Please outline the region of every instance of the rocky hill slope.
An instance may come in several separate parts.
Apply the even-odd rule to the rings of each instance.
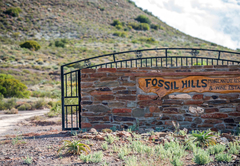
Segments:
[[[0,73],[7,73],[13,75],[34,89],[33,85],[40,84],[48,85],[54,84],[53,80],[59,82],[59,68],[61,64],[89,57],[107,53],[147,48],[166,47],[187,47],[208,48],[226,50],[228,49],[210,42],[198,39],[185,34],[171,27],[153,15],[148,11],[144,11],[136,6],[131,0],[43,0],[39,1],[31,0],[0,0]],[[32,39],[38,42],[42,48],[38,51],[34,51],[19,47],[22,42]],[[149,22],[141,24],[137,18],[140,14]]]

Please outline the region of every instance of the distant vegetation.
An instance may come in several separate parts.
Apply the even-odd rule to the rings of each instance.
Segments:
[[[29,49],[35,51],[39,50],[40,48],[40,44],[39,46],[38,42],[31,40],[25,42],[21,44],[20,43],[20,47]]]
[[[5,13],[14,17],[18,17],[20,15],[18,14],[22,12],[22,10],[18,7],[9,7],[11,8],[7,9]]]
[[[15,80],[13,76],[4,74],[0,74],[0,95],[3,95],[5,97],[10,97],[25,98],[29,97],[30,93],[27,89],[27,86],[20,82],[20,81],[16,79]]]
[[[151,22],[149,18],[147,16],[143,15],[139,15],[136,19],[138,21],[142,23],[152,24],[151,23]]]

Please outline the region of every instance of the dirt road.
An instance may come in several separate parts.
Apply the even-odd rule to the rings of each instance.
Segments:
[[[0,114],[0,134],[1,136],[4,132],[6,134],[8,131],[9,130],[15,127],[17,123],[21,121],[29,118],[35,116],[43,115],[48,112],[49,112],[49,109],[45,109],[43,110],[27,111],[19,111],[19,114]]]

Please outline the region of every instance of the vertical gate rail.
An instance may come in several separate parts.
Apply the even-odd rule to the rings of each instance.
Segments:
[[[240,63],[238,59],[240,52],[236,52],[217,50],[204,49],[194,48],[156,48],[150,49],[135,50],[123,52],[115,52],[111,54],[107,54],[89,58],[65,64],[61,66],[61,86],[62,120],[62,130],[77,130],[81,129],[81,69],[86,68],[118,68],[147,67],[177,67],[182,66],[205,65],[239,65]],[[143,53],[156,50],[157,56],[145,56],[145,58]],[[179,55],[173,55],[172,50],[179,51],[177,52],[184,51],[185,56]],[[131,54],[135,54],[136,58],[127,59],[123,56],[126,54]],[[228,54],[236,56],[235,59],[231,57],[228,59],[222,59],[224,54]],[[101,63],[100,58],[107,58],[109,62]],[[211,55],[201,56],[203,51],[208,53],[206,54],[212,54],[216,57],[211,57]],[[162,52],[162,56],[159,56],[159,52],[163,51]],[[91,61],[97,62],[98,64],[91,63]]]

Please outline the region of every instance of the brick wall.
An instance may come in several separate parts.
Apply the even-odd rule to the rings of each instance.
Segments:
[[[197,129],[201,130],[210,128],[213,130],[220,130],[226,132],[235,130],[240,121],[240,93],[231,93],[225,94],[204,92],[206,93],[198,93],[194,92],[188,93],[173,93],[166,96],[161,99],[158,98],[157,94],[150,93],[144,93],[138,86],[138,78],[145,77],[182,78],[189,76],[201,76],[218,77],[222,78],[227,77],[235,77],[240,76],[240,66],[224,66],[200,66],[169,68],[116,68],[84,69],[83,68],[81,76],[82,100],[82,128],[88,128],[93,127],[97,129],[109,128],[115,125],[119,128],[124,125],[131,126],[138,120],[140,127],[144,128],[155,127],[168,128],[173,129],[172,121],[178,121],[180,125],[180,128]]]

